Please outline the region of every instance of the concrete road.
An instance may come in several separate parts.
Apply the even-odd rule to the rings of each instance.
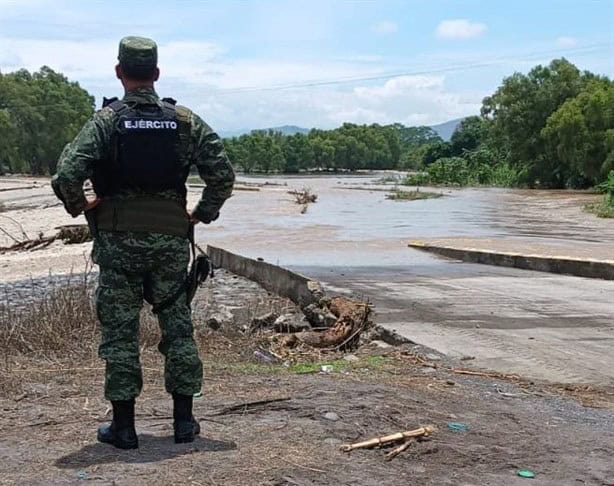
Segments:
[[[340,292],[350,292],[366,298],[375,304],[378,322],[412,340],[454,357],[474,356],[473,365],[507,373],[516,373],[525,377],[553,382],[614,384],[614,281],[608,281],[454,262],[433,257],[429,262],[416,254],[416,264],[393,267],[293,267],[304,274],[322,281],[328,289]],[[408,250],[410,258],[414,251]]]

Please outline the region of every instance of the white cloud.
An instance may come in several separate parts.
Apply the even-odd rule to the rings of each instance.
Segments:
[[[398,32],[399,28],[397,23],[390,21],[381,21],[371,26],[371,31],[375,32],[375,33],[384,35],[388,34],[392,34]]]
[[[436,36],[443,39],[467,39],[477,37],[485,33],[487,29],[486,25],[478,22],[474,22],[464,19],[453,19],[440,22],[435,31]]]
[[[563,36],[557,38],[556,42],[559,47],[563,47],[565,48],[570,47],[574,47],[578,45],[578,41],[576,38],[567,36]]]
[[[175,42],[159,43],[162,76],[158,88],[161,96],[171,96],[193,109],[217,130],[230,130],[242,128],[261,128],[290,124],[312,127],[333,128],[344,122],[365,123],[380,123],[431,124],[478,112],[480,96],[471,96],[468,103],[460,94],[450,92],[441,76],[403,76],[380,82],[364,82],[299,88],[250,91],[232,91],[248,86],[259,87],[302,84],[309,80],[328,80],[369,77],[380,72],[390,72],[392,68],[383,62],[375,65],[361,59],[297,61],[252,58],[232,59],[228,57],[223,46],[207,42]],[[5,72],[24,67],[32,71],[44,64],[62,72],[96,96],[99,104],[102,96],[119,96],[122,88],[113,72],[117,54],[117,41],[95,39],[83,42],[72,40],[37,40],[0,38],[0,71]]]
[[[448,91],[442,76],[402,76],[384,82],[355,87],[341,86],[321,86],[316,88],[234,93],[222,96],[210,93],[195,107],[216,129],[223,130],[248,127],[259,128],[289,124],[311,127],[332,128],[340,125],[344,122],[385,124],[399,122],[409,125],[428,125],[472,114],[478,114],[482,94],[472,94],[468,97]]]

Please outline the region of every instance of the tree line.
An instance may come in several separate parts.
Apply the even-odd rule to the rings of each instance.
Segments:
[[[614,169],[614,82],[608,78],[580,70],[566,59],[556,59],[546,66],[536,66],[526,74],[516,73],[506,78],[493,94],[484,99],[480,115],[464,119],[448,141],[444,141],[429,126],[407,127],[401,124],[381,125],[360,125],[347,123],[333,130],[314,129],[306,134],[285,135],[274,131],[259,130],[224,141],[231,160],[238,169],[248,173],[296,173],[306,171],[341,171],[397,169],[413,171],[409,183],[470,185],[475,184],[553,188],[597,186],[607,180],[609,172]],[[25,70],[0,75],[0,171],[53,174],[60,151],[94,112],[94,98],[76,83],[46,66],[33,74]]]
[[[359,125],[347,123],[334,130],[313,129],[307,134],[298,133],[291,135],[286,135],[270,130],[255,130],[250,133],[224,140],[230,158],[235,165],[246,173],[297,173],[303,171],[352,171],[364,169],[377,170],[408,168],[417,163],[415,149],[431,142],[442,140],[435,131],[428,127],[406,127],[400,124],[388,125]]]
[[[94,112],[94,98],[76,82],[71,82],[63,75],[54,71],[48,67],[43,67],[37,72],[31,73],[24,69],[6,74],[0,73],[0,173],[28,173],[38,175],[55,173],[58,158],[63,148],[77,133]]]

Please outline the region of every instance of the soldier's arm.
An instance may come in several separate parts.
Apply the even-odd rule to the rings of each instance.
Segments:
[[[231,195],[235,177],[233,169],[220,138],[198,115],[192,114],[191,127],[191,141],[193,145],[193,162],[196,166],[200,176],[206,184],[201,197],[193,212],[193,216],[200,221],[208,223],[216,219],[223,204]]]
[[[87,201],[84,194],[83,187],[85,180],[92,177],[93,169],[96,162],[103,160],[107,157],[111,139],[113,111],[108,109],[104,109],[94,115],[92,119],[86,123],[74,140],[64,148],[59,160],[56,174],[52,180],[52,186],[55,193],[64,204],[66,210],[74,217],[78,216],[87,206]]]

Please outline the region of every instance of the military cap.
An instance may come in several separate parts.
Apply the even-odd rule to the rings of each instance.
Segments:
[[[144,68],[157,67],[157,44],[152,40],[147,38],[134,36],[128,36],[121,39],[119,46],[119,50],[118,59],[122,67]]]

